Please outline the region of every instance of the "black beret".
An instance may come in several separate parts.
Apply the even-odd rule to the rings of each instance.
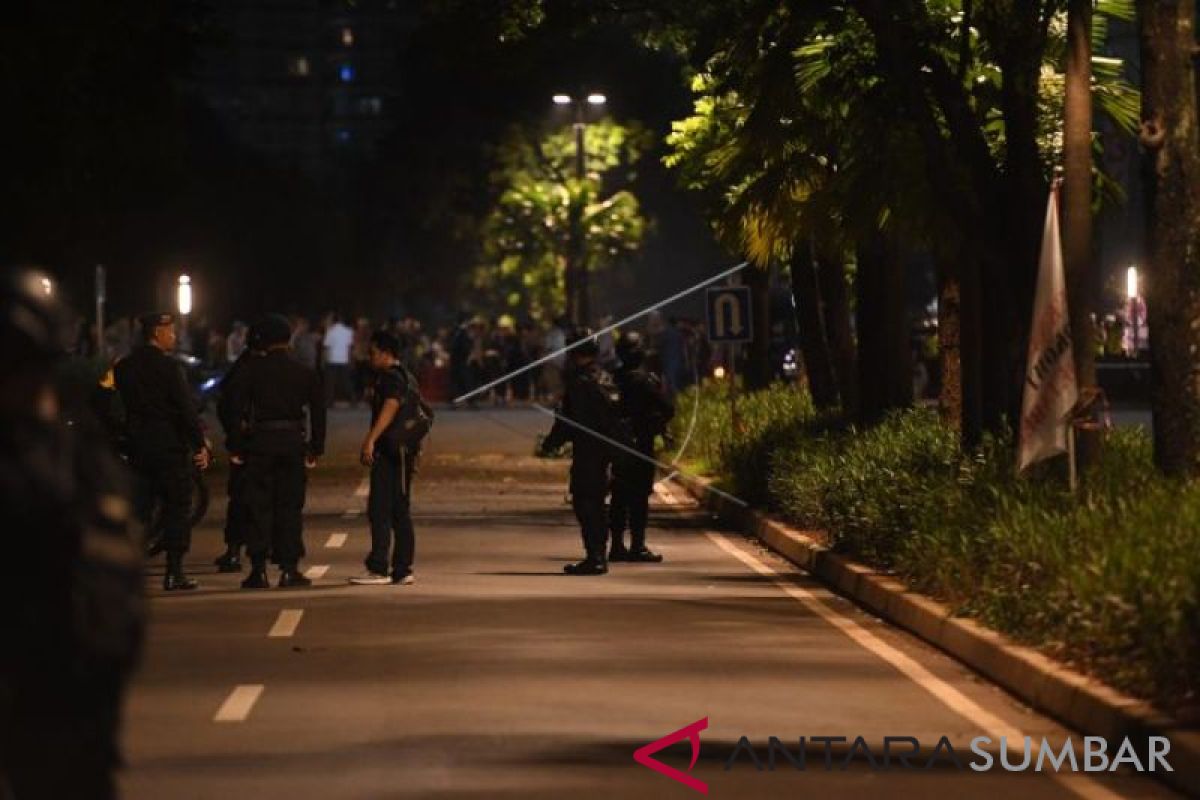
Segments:
[[[175,320],[174,315],[168,312],[156,312],[143,315],[139,317],[139,321],[143,329],[147,331],[157,327],[170,325],[174,324]]]

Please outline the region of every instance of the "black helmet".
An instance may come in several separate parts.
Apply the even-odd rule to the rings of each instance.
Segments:
[[[48,275],[40,271],[26,268],[5,271],[0,280],[0,359],[3,363],[3,369],[11,371],[14,366],[33,361],[48,360],[66,354],[70,338],[70,319],[66,308],[58,299],[54,283]]]
[[[631,331],[621,335],[615,346],[617,356],[622,364],[631,368],[639,366],[645,358],[645,345],[641,334],[635,331]]]
[[[591,329],[585,326],[578,326],[566,343],[573,355],[596,357],[599,352],[599,346],[596,337]]]
[[[289,344],[291,337],[291,325],[287,318],[279,314],[266,314],[252,326],[251,330],[257,328],[258,340],[258,346],[264,349],[283,344]]]

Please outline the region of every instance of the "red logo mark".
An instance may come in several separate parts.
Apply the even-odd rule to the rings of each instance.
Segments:
[[[633,757],[636,762],[680,783],[702,794],[708,795],[708,784],[685,773],[668,766],[653,758],[652,755],[684,739],[689,739],[692,747],[692,756],[688,771],[695,767],[700,751],[700,732],[708,727],[708,718],[706,717],[636,750]]]

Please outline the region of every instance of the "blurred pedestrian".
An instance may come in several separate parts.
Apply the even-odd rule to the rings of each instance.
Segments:
[[[550,402],[558,402],[563,390],[564,369],[567,361],[567,356],[563,351],[566,346],[566,334],[570,323],[564,315],[555,318],[552,324],[545,334],[543,347],[545,354],[551,357],[542,365],[541,376],[541,392],[544,399]]]
[[[313,330],[309,320],[305,317],[297,315],[291,319],[293,331],[291,343],[293,357],[301,364],[313,370],[318,370],[320,361],[319,355],[322,338],[321,334]]]
[[[248,326],[243,321],[234,321],[230,332],[226,338],[226,350],[225,361],[228,365],[234,363],[245,349]]]
[[[371,379],[371,371],[369,354],[372,331],[370,321],[364,317],[359,317],[355,323],[351,348],[353,400],[356,402],[364,397]]]
[[[326,407],[332,407],[339,398],[353,403],[353,390],[351,384],[351,357],[354,338],[354,332],[342,322],[337,313],[330,314],[331,323],[325,332],[323,341],[324,355],[323,361]]]
[[[470,369],[470,359],[473,349],[473,342],[469,316],[464,313],[459,315],[458,324],[452,336],[449,346],[450,380],[453,399],[461,397],[467,393],[473,388]]]

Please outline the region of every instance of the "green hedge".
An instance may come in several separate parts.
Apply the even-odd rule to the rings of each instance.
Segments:
[[[817,415],[805,396],[781,385],[739,399],[740,431],[733,431],[725,390],[707,385],[699,394],[696,432],[685,456],[699,462],[734,493],[800,526],[827,530],[834,548],[902,578],[999,630],[1091,672],[1125,691],[1170,705],[1195,701],[1200,689],[1200,485],[1171,482],[1154,474],[1148,438],[1142,431],[1113,431],[1077,496],[1068,493],[1059,463],[1044,464],[1022,479],[1014,475],[1012,442],[991,439],[975,453],[961,454],[954,433],[942,425],[933,411],[918,409],[896,414],[871,429],[860,430]],[[698,397],[692,392],[681,396],[674,434],[680,442]]]

